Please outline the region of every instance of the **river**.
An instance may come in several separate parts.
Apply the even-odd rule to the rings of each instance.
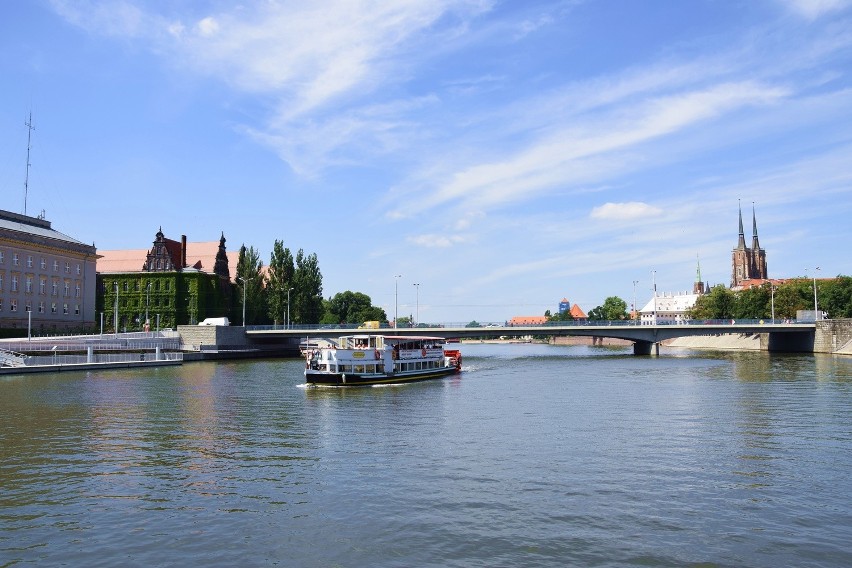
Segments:
[[[628,347],[465,344],[463,373],[454,377],[408,385],[341,389],[305,387],[300,359],[186,364],[180,367],[0,377],[0,566],[428,566],[440,567],[545,566],[852,566],[852,358],[748,352],[713,353],[664,349],[659,357],[634,357]]]

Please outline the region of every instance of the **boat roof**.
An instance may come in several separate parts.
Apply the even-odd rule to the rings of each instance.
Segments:
[[[444,341],[444,338],[440,337],[432,336],[406,335],[396,335],[374,334],[358,334],[354,335],[342,336],[348,338],[359,338],[382,337],[387,341],[406,341],[421,340],[440,341]]]

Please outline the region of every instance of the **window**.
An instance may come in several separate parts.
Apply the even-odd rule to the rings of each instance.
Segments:
[[[79,315],[80,313],[80,306],[81,305],[77,304],[75,306],[75,315]]]
[[[165,289],[166,291],[170,291],[170,281],[166,281],[165,284]]]
[[[14,292],[18,291],[18,276],[13,274],[12,277],[11,287],[11,291]]]
[[[70,286],[69,282],[65,281],[64,284],[63,297],[68,297],[70,293]]]
[[[39,292],[42,296],[43,295],[45,294],[46,286],[46,278],[42,277],[41,279],[40,277],[40,288]]]
[[[3,274],[4,273],[0,272],[0,292],[3,288]]]
[[[68,304],[66,303],[64,304],[63,305],[63,314],[68,315],[69,312],[68,308]]]
[[[70,273],[70,264],[69,262],[65,262],[64,269],[65,267],[65,273]]]
[[[30,255],[28,255],[27,258],[27,266],[28,268],[32,268],[33,264],[33,257]]]
[[[128,283],[129,282],[125,281],[123,283],[123,289],[126,293],[127,292],[129,288],[128,287]]]
[[[77,283],[75,289],[75,297],[78,298],[81,296],[81,287],[79,283]]]
[[[19,264],[19,257],[18,253],[13,253],[13,265],[18,266]]]
[[[31,300],[27,300],[25,306],[25,311],[27,312],[31,312],[32,310]]]
[[[58,271],[59,267],[58,261],[54,259],[53,264],[53,269],[55,272]]]
[[[0,298],[0,311],[2,311],[3,307],[2,298]]]
[[[53,302],[51,305],[51,309],[52,313],[56,313],[57,311],[57,306],[56,302]]]
[[[1,249],[0,251],[0,264],[4,264],[5,260],[4,252]]]
[[[55,280],[53,280],[52,283],[52,294],[53,296],[57,296],[58,292],[58,282]]]
[[[39,302],[38,312],[40,313],[44,313],[45,311],[45,303],[42,301]]]
[[[16,312],[17,310],[17,300],[15,299],[11,299],[10,302],[10,311],[12,312]]]
[[[43,270],[47,269],[46,268],[46,259],[42,257],[40,261],[40,268]]]
[[[26,278],[25,289],[26,293],[31,294],[33,289],[33,276],[27,274]]]
[[[81,266],[78,262],[78,264],[76,264],[76,271],[77,275],[80,275],[82,271],[81,270]]]

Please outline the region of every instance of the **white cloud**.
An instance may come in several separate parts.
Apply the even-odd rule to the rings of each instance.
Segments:
[[[784,4],[797,13],[808,19],[813,20],[830,13],[840,11],[849,7],[852,3],[850,0],[779,0]]]
[[[211,17],[206,17],[198,22],[196,27],[200,35],[204,37],[210,37],[216,34],[219,30],[219,25],[215,18]]]
[[[461,243],[465,242],[465,237],[458,235],[428,234],[423,234],[410,237],[406,240],[415,245],[427,248],[448,248]]]
[[[656,207],[640,202],[613,203],[609,202],[601,206],[595,207],[591,212],[590,217],[594,219],[603,220],[616,220],[621,221],[625,220],[640,219],[660,215],[663,211]]]

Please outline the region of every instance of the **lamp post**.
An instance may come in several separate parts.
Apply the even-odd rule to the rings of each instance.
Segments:
[[[398,279],[402,277],[402,275],[395,275],[395,309],[394,326],[395,330],[398,326]]]
[[[639,282],[638,280],[633,280],[633,315],[632,313],[634,323],[636,322],[638,314],[638,312],[636,308],[636,287]]]
[[[289,287],[287,293],[287,309],[285,323],[285,328],[289,330],[290,324],[290,292],[295,288],[291,287]]]
[[[652,310],[653,318],[653,322],[652,320],[653,325],[657,325],[657,320],[656,303],[657,293],[655,279],[655,275],[656,271],[652,270],[653,295],[653,306]]]
[[[242,317],[242,322],[244,329],[246,326],[246,279],[237,276],[236,280],[242,283],[243,291],[243,296]]]
[[[820,269],[819,267],[815,267],[813,278],[814,303],[815,316],[815,320],[819,321],[822,319],[819,314],[818,302],[817,293],[816,278],[816,274]]]
[[[416,310],[415,314],[416,320],[416,324],[420,325],[419,324],[419,283],[413,283],[413,287],[414,285],[416,289]]]
[[[773,325],[775,322],[775,312],[774,299],[774,295],[776,288],[774,285],[771,285],[771,315]]]
[[[115,333],[118,334],[118,294],[119,288],[118,283],[116,280],[114,283],[115,296],[114,313],[114,325]]]
[[[146,287],[146,306],[145,319],[145,323],[150,329],[149,319],[149,315],[150,291],[151,283],[152,282],[148,281]]]

